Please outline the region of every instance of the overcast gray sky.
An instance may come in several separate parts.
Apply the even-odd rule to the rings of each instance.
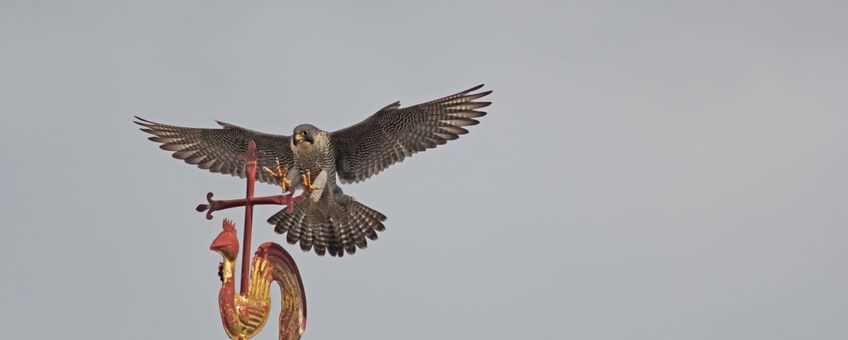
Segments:
[[[307,339],[848,339],[848,208],[848,95],[848,29],[845,2],[719,1],[398,2],[168,1],[1,1],[0,8],[0,216],[1,220],[0,323],[4,339],[225,339],[217,308],[219,255],[207,250],[225,216],[242,225],[243,211],[220,212],[211,223],[192,210],[210,190],[219,198],[243,196],[242,180],[203,172],[170,158],[131,123],[132,115],[183,126],[212,127],[216,119],[267,132],[286,134],[305,121],[330,131],[358,122],[388,103],[415,104],[484,83],[494,92],[488,116],[460,141],[412,157],[363,183],[345,186],[345,191],[388,216],[387,230],[368,249],[341,259],[315,256],[288,245],[304,276],[310,311]],[[262,221],[276,209],[260,207],[253,242],[286,242]],[[275,339],[277,326],[271,322],[257,339]],[[262,185],[257,194],[275,194],[277,189]]]

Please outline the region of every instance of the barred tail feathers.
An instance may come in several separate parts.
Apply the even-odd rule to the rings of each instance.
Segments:
[[[384,231],[385,227],[382,222],[386,220],[386,216],[379,212],[358,202],[349,196],[343,194],[336,197],[335,202],[327,211],[323,211],[317,205],[305,202],[295,204],[293,213],[289,214],[284,209],[269,218],[268,222],[275,225],[275,231],[287,235],[287,242],[291,244],[300,243],[300,247],[305,251],[313,249],[317,254],[322,256],[328,252],[332,256],[342,257],[346,253],[352,256],[358,248],[366,249],[368,240],[374,240],[378,238],[377,232]]]

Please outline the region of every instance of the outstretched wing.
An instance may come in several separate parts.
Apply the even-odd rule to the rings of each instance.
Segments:
[[[250,140],[255,141],[257,150],[262,152],[263,156],[257,160],[258,165],[257,180],[271,184],[278,184],[277,180],[261,169],[264,167],[275,168],[277,160],[290,168],[294,165],[290,144],[290,136],[268,134],[243,128],[222,122],[217,122],[223,128],[215,129],[189,128],[162,124],[150,121],[136,116],[135,123],[142,126],[141,130],[152,135],[149,140],[162,144],[161,149],[172,152],[173,157],[215,173],[227,174],[245,178],[245,164],[237,157],[247,151],[247,145]]]
[[[343,184],[362,181],[380,172],[395,163],[399,162],[415,153],[441,145],[469,132],[463,126],[477,125],[479,121],[475,119],[484,116],[486,112],[477,110],[492,104],[475,100],[488,95],[491,91],[471,93],[481,88],[482,84],[465,91],[436,100],[400,109],[400,103],[396,102],[385,107],[365,120],[355,125],[332,133],[331,138],[335,149],[336,171]]]

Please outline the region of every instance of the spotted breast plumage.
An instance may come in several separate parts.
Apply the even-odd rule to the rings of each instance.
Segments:
[[[266,171],[257,172],[257,180],[269,184],[293,185],[312,192],[311,198],[295,205],[291,214],[284,209],[267,219],[278,233],[285,234],[288,242],[299,245],[305,251],[313,250],[320,255],[342,256],[355,253],[358,248],[366,248],[368,240],[377,240],[377,232],[385,231],[386,216],[345,194],[337,181],[345,184],[359,182],[374,176],[388,167],[418,152],[438,146],[467,133],[466,127],[478,124],[478,119],[487,113],[481,110],[492,103],[478,100],[492,91],[477,92],[482,85],[439,99],[404,108],[397,102],[387,105],[360,123],[334,132],[325,131],[309,124],[302,124],[294,128],[292,136],[269,134],[247,129],[219,121],[220,128],[209,129],[182,127],[162,124],[136,117],[141,130],[153,135],[150,140],[161,144],[160,148],[172,152],[173,157],[212,172],[244,177],[244,164],[237,156],[245,151],[248,141],[253,140],[263,156],[256,162]]]

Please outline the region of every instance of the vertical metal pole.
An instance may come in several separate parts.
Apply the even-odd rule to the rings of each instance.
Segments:
[[[251,255],[250,257],[251,245],[254,188],[257,165],[256,162],[255,143],[251,140],[248,145],[248,150],[245,158],[246,166],[245,170],[247,179],[246,197],[245,206],[245,221],[242,254],[241,279],[240,293],[245,296],[248,292]]]

